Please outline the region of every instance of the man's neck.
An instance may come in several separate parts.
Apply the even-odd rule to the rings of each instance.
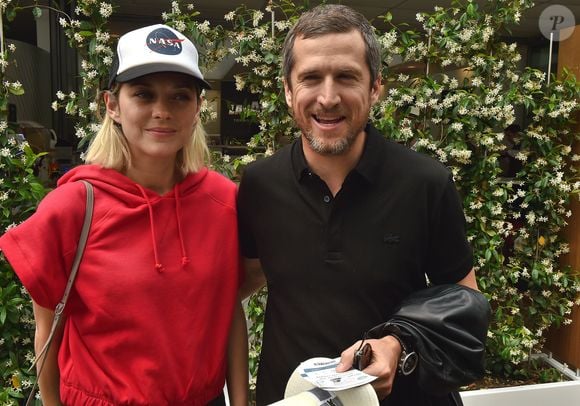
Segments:
[[[324,155],[316,152],[311,149],[308,141],[303,138],[302,146],[305,158],[309,168],[321,178],[326,184],[334,197],[340,190],[346,177],[349,173],[357,164],[361,158],[365,143],[366,137],[366,132],[359,136],[345,153],[338,155]]]

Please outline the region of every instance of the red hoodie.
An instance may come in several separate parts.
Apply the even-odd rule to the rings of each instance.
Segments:
[[[67,305],[64,335],[58,356],[61,379],[60,390],[63,403],[69,405],[202,405],[221,394],[225,379],[227,341],[237,290],[241,280],[236,221],[236,185],[220,175],[205,169],[190,175],[170,192],[162,196],[137,184],[117,171],[84,164],[75,168],[62,177],[57,188],[42,201],[35,214],[0,238],[0,247],[34,300],[43,307],[54,309],[63,293],[76,249],[85,210],[85,188],[77,179],[89,180],[95,188],[95,210],[86,249]]]

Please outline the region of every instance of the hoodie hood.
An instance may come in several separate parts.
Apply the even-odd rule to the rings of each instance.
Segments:
[[[158,247],[158,242],[156,230],[156,223],[157,211],[163,201],[172,200],[175,219],[177,226],[177,237],[181,250],[181,264],[184,268],[190,261],[186,251],[183,231],[181,210],[182,200],[195,192],[207,175],[208,171],[205,167],[197,172],[189,175],[181,182],[176,184],[171,191],[163,195],[157,193],[140,185],[116,170],[103,168],[96,165],[80,165],[65,173],[58,181],[57,186],[81,180],[89,181],[98,191],[104,192],[131,210],[141,211],[146,206],[152,246],[154,267],[158,272],[163,272],[164,266],[161,262]],[[98,194],[94,201],[98,202]]]
[[[140,185],[124,175],[115,170],[103,168],[97,165],[80,165],[65,173],[58,181],[57,185],[83,180],[87,180],[96,187],[105,191],[115,196],[128,204],[142,204],[144,198],[140,190]],[[199,171],[189,175],[181,182],[176,185],[173,191],[167,193],[162,197],[169,197],[173,195],[176,187],[178,188],[180,196],[184,197],[193,192],[199,185],[207,175],[207,168],[203,168]],[[143,188],[150,199],[161,198],[159,194],[149,189]]]

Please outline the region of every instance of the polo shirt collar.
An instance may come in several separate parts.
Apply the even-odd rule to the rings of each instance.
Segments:
[[[379,166],[384,158],[383,154],[382,141],[383,136],[378,131],[375,127],[368,123],[364,129],[367,135],[361,158],[353,171],[358,173],[369,183],[374,183],[379,174]],[[292,165],[294,174],[297,180],[301,181],[303,177],[308,175],[311,171],[306,161],[302,146],[302,136],[292,145],[291,156]]]

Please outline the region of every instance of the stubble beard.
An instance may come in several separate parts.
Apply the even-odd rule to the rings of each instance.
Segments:
[[[302,132],[305,138],[313,151],[322,155],[340,155],[348,151],[357,138],[357,135],[363,130],[349,132],[346,136],[339,139],[330,141],[313,135],[312,129],[303,129]]]

